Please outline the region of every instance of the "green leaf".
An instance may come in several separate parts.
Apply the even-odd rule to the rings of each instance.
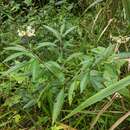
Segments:
[[[123,59],[124,58],[130,58],[130,52],[119,52],[121,53],[117,54],[116,55],[118,59],[118,57]]]
[[[23,106],[23,109],[27,109],[30,108],[36,104],[35,100],[33,99],[31,100],[26,104]]]
[[[68,114],[64,119],[70,118],[72,116],[86,108],[100,101],[116,92],[119,91],[124,88],[128,86],[129,84],[130,86],[130,76],[128,76],[123,79],[115,83],[100,91],[93,96],[91,96],[91,97],[87,99],[78,106],[78,107],[71,111],[72,112]]]
[[[39,75],[40,66],[38,61],[36,60],[35,59],[32,63],[32,81],[35,82]]]
[[[15,94],[15,95],[7,99],[6,100],[4,104],[4,106],[12,107],[12,106],[17,104],[20,103],[21,99],[21,96]]]
[[[19,51],[25,55],[31,57],[32,58],[36,58],[30,51],[23,47],[23,46],[18,45],[13,47],[8,47],[4,49],[7,50]],[[11,58],[14,57],[13,55]],[[10,61],[10,56],[9,59]],[[18,55],[18,54],[17,53],[17,55]]]
[[[66,31],[63,35],[63,37],[64,37],[74,30],[76,27],[72,27]]]
[[[94,63],[93,62],[93,66],[94,66],[100,63],[105,60],[107,60],[113,53],[114,55],[114,46],[113,45],[109,45],[109,47],[104,50],[101,54],[102,55],[98,55]]]
[[[100,72],[95,70],[91,70],[90,75],[90,81],[93,87],[98,91],[102,89],[103,87],[104,89],[103,81],[104,83],[104,78],[103,80],[102,76]]]
[[[22,117],[18,114],[16,114],[13,118],[15,119],[15,123],[19,123],[21,118]]]
[[[70,106],[72,103],[74,92],[74,91],[77,87],[78,84],[76,80],[75,81],[74,80],[70,86],[68,93],[68,98]]]
[[[75,59],[79,58],[83,56],[83,53],[79,52],[75,52],[77,53],[74,53],[68,57],[66,61],[69,61],[75,58],[77,58]]]
[[[125,88],[120,91],[118,92],[125,97],[130,99],[130,93],[129,89]]]
[[[24,54],[23,52],[17,52],[19,53],[15,53],[6,58],[3,62],[6,62],[18,57]]]
[[[37,47],[35,48],[37,49],[48,46],[52,46],[55,47],[56,45],[56,44],[49,42],[42,42],[44,43],[39,43]]]
[[[16,45],[18,46],[6,47],[5,50],[13,50],[17,51],[28,52],[26,49],[27,48],[22,47],[24,46]]]
[[[103,77],[105,81],[104,84],[108,86],[109,85],[113,83],[118,81],[119,73],[117,72],[120,70],[120,66],[118,71],[118,68],[118,67],[111,64],[106,64],[105,66],[104,64],[104,69],[105,69],[103,73]]]
[[[13,72],[19,70],[20,68],[27,66],[28,64],[30,64],[30,61],[29,62],[22,62],[22,63],[20,63],[10,68],[9,70],[7,70],[7,71],[2,73],[2,76],[4,76],[7,75]],[[32,62],[32,61],[31,62]]]
[[[84,89],[85,89],[88,84],[90,79],[89,74],[84,74],[84,75],[81,80],[80,85],[80,93],[82,93]]]
[[[64,80],[64,75],[61,68],[59,64],[53,61],[49,61],[44,64],[45,66],[45,68],[46,66],[48,70],[52,73],[54,74],[52,75],[55,75],[62,83]]]
[[[91,8],[98,4],[99,3],[103,1],[104,0],[95,0],[94,2],[87,7],[88,8],[84,10],[86,11],[83,12],[83,15]]]
[[[130,0],[122,0],[123,6],[125,10],[126,15],[130,25]]]
[[[45,93],[50,87],[47,86],[43,88],[43,91],[42,89],[37,100],[38,105],[40,101],[43,96],[43,95],[47,94]]]
[[[26,78],[25,76],[20,74],[21,73],[14,73],[11,75],[13,78],[14,79],[20,84],[24,82]]]
[[[60,33],[56,30],[46,25],[42,25],[49,31],[52,32],[55,37],[60,41],[61,41],[61,37]]]
[[[0,128],[5,127],[12,121],[10,119],[9,121],[1,123],[0,126]]]
[[[65,22],[61,25],[60,29],[60,33],[62,36],[65,29]]]
[[[28,5],[26,6],[31,6],[32,4],[32,0],[24,0],[24,3]]]
[[[106,48],[104,47],[98,46],[97,48],[93,48],[91,51],[97,55],[98,54],[99,55],[103,54],[106,50]]]
[[[65,91],[61,90],[58,95],[56,99],[56,102],[54,104],[52,116],[52,123],[53,125],[56,121],[58,116],[59,115],[64,102],[64,92]]]

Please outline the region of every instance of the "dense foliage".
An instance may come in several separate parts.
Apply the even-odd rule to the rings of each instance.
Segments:
[[[1,19],[0,24],[1,28],[0,39],[0,104],[0,129],[5,130],[68,130],[115,130],[113,129],[121,130],[130,129],[130,35],[130,0],[37,0],[0,0],[0,17]]]

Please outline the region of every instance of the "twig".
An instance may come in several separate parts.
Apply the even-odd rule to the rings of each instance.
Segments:
[[[116,98],[116,94],[114,94],[114,95],[110,101],[105,105],[97,115],[93,122],[92,123],[89,130],[92,130],[94,126],[97,122],[100,117],[112,104],[117,97]]]
[[[119,125],[129,116],[130,116],[130,111],[128,112],[120,118],[113,124],[109,130],[113,130]]]

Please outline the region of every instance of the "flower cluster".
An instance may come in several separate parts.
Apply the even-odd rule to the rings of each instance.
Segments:
[[[130,37],[126,36],[114,36],[110,35],[110,39],[113,41],[115,41],[115,42],[120,44],[125,43],[127,43],[130,39]]]
[[[18,28],[18,35],[21,37],[27,36],[30,37],[35,36],[35,30],[36,29],[32,28],[32,26],[27,26],[26,31],[20,30]]]

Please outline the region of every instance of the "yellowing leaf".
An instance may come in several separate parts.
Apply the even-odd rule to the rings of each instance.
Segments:
[[[19,123],[21,118],[22,117],[18,114],[17,113],[14,117],[15,121],[15,123]]]

